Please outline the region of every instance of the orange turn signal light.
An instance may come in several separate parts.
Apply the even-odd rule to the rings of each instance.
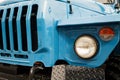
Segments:
[[[115,34],[114,30],[110,27],[106,27],[102,28],[99,32],[99,35],[102,40],[104,41],[108,41],[112,40]]]

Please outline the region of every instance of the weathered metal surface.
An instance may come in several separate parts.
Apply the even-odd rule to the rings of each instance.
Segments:
[[[80,67],[76,66],[64,65],[56,65],[58,66],[54,66],[52,70],[53,70],[52,72],[51,79],[50,79],[50,75],[47,75],[39,73],[35,75],[34,74],[34,79],[38,80],[105,80],[105,73],[103,68],[92,68]],[[0,80],[26,80],[28,79],[28,75],[26,74],[16,75],[12,74],[14,75],[10,74],[0,73]]]
[[[68,66],[62,65],[57,65],[59,66],[54,66],[53,69],[51,80],[105,80],[105,74],[104,69],[100,68],[90,68],[82,67],[70,66],[66,65]]]

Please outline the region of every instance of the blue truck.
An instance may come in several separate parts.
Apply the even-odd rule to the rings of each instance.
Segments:
[[[102,65],[106,65],[105,72],[106,75],[113,78],[117,80],[120,79],[120,68],[119,70],[120,62],[120,55],[119,51],[120,45],[120,13],[119,15],[120,9],[120,0],[108,0],[106,4],[101,3],[96,0],[1,0],[0,3],[0,63],[1,73],[4,69],[15,73],[16,73],[22,70],[22,74],[25,70],[30,71],[29,80],[33,80],[33,74],[36,69],[41,69],[51,67],[55,65],[66,64],[78,66],[82,66],[92,68],[102,67]]]

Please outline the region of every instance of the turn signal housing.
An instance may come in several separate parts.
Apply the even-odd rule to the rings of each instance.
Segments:
[[[108,27],[106,27],[102,28],[99,32],[99,35],[102,40],[104,41],[108,41],[112,40],[115,34],[114,30],[112,28]]]

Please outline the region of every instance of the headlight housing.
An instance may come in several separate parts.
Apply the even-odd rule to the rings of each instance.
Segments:
[[[96,44],[98,44],[96,39],[91,36],[87,35],[82,35],[84,36],[81,36],[78,38],[77,39],[75,42],[74,47],[76,54],[80,57],[86,59],[93,58],[91,57],[95,56],[96,53],[98,49],[98,45]]]

